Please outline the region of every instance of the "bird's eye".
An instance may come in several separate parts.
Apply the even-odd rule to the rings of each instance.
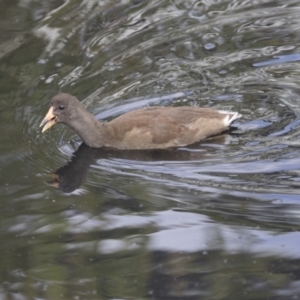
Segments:
[[[59,108],[59,110],[64,110],[65,106],[63,105],[61,105],[57,108]]]

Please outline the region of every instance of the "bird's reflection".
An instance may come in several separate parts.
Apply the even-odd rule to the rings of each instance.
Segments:
[[[67,164],[55,171],[55,173],[51,175],[54,179],[47,183],[52,186],[56,187],[65,193],[70,193],[79,188],[86,179],[90,165],[94,164],[99,159],[112,159],[116,158],[137,161],[180,161],[201,160],[208,156],[207,148],[218,147],[225,143],[228,138],[232,138],[232,136],[226,135],[220,135],[222,136],[217,136],[203,142],[195,144],[186,148],[157,150],[122,150],[107,148],[91,148],[82,143],[78,149],[73,154],[71,159]]]

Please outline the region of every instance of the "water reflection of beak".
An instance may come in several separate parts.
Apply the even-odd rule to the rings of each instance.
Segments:
[[[48,181],[44,183],[47,184],[49,186],[56,187],[54,188],[59,188],[59,175],[55,174],[46,174],[50,177],[54,179],[52,181]]]
[[[40,127],[44,126],[42,130],[42,132],[44,132],[54,125],[56,122],[56,118],[54,114],[53,113],[53,106],[51,106],[45,117],[41,123],[39,127]]]

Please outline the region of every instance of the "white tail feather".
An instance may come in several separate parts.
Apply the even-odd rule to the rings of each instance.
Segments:
[[[227,127],[228,126],[234,121],[242,117],[242,115],[237,112],[221,111],[217,111],[222,114],[226,114],[226,115],[223,120],[223,125]]]

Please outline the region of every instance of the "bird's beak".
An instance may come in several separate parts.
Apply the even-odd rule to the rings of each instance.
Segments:
[[[41,123],[39,127],[40,127],[44,126],[42,130],[42,132],[44,132],[54,125],[56,122],[56,118],[54,114],[53,113],[53,106],[51,106],[48,112],[45,117]]]

